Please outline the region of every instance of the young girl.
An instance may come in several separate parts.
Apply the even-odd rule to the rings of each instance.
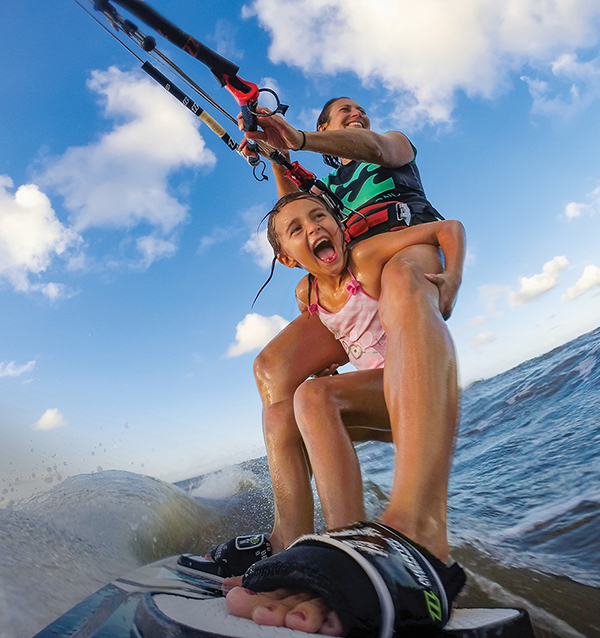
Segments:
[[[445,392],[452,393],[457,381],[451,360],[442,361],[442,370],[419,369],[414,352],[422,339],[446,340],[446,333],[432,327],[429,317],[434,314],[439,325],[450,312],[461,280],[464,251],[464,235],[461,223],[453,221],[434,222],[368,238],[348,250],[340,224],[319,196],[298,192],[283,196],[269,215],[268,236],[278,260],[287,267],[302,267],[310,273],[299,282],[296,292],[301,312],[311,315],[309,321],[322,321],[340,342],[358,372],[307,380],[294,392],[293,414],[311,464],[328,529],[342,527],[365,518],[360,470],[353,443],[364,440],[394,441],[396,449],[395,477],[390,502],[382,517],[382,522],[401,531],[443,558],[447,557],[446,524],[447,489],[457,414],[441,428],[427,425],[435,423],[437,397],[429,397],[430,421],[415,413],[409,421],[399,419],[398,400],[404,397],[397,389],[408,382],[408,377],[428,388],[427,377],[439,374],[446,379]],[[335,617],[315,599],[289,597],[283,593],[252,595],[239,587],[228,594],[229,611],[263,624],[281,625],[305,631],[340,631]],[[394,261],[400,254],[406,261],[408,248],[425,245],[435,252],[441,248],[445,258],[445,272],[424,275],[430,284],[422,298],[403,309],[386,300],[385,291],[390,276],[399,276]],[[299,512],[305,528],[295,530],[300,534],[312,532],[313,508],[308,471],[301,481],[286,484],[287,496]],[[401,283],[409,295],[419,271],[407,267]],[[267,443],[269,458],[290,453]],[[411,525],[415,509],[423,511],[419,525]],[[417,324],[418,330],[405,330],[407,323]],[[418,339],[406,338],[406,333],[416,333]]]

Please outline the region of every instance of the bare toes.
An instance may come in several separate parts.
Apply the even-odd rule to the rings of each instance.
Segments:
[[[283,627],[287,626],[287,616],[300,604],[310,599],[311,595],[307,593],[292,594],[286,590],[277,590],[273,593],[273,599],[265,601],[265,604],[260,603],[253,612],[252,619],[258,624]]]
[[[242,585],[243,576],[235,576],[233,577],[229,577],[224,579],[221,586],[224,594],[226,594],[231,590],[237,587],[241,587]]]
[[[256,593],[242,587],[235,587],[226,595],[226,604],[230,613],[236,616],[252,620],[259,625],[278,626],[308,633],[317,633],[330,636],[343,636],[343,627],[336,613],[330,610],[323,600],[308,593],[293,593],[283,589],[264,593]]]
[[[240,617],[253,620],[259,624],[276,624],[283,626],[285,615],[289,608],[284,606],[283,613],[276,611],[281,607],[280,600],[284,599],[291,594],[286,590],[276,590],[272,592],[261,593],[257,593],[242,587],[235,587],[228,592],[226,596],[226,604],[229,612],[234,615]],[[280,614],[280,621],[277,620],[277,614]]]
[[[335,611],[330,611],[326,617],[323,624],[321,628],[317,633],[330,636],[344,636],[344,631],[343,626],[338,616]]]
[[[329,610],[322,600],[313,596],[306,600],[300,602],[291,609],[286,617],[286,627],[293,629],[310,633],[317,633],[322,627]]]

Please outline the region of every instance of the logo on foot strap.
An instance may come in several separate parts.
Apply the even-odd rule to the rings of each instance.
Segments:
[[[236,537],[235,542],[236,549],[240,550],[244,550],[253,549],[263,544],[264,540],[264,534],[256,534],[254,535],[242,536]]]
[[[435,621],[442,621],[442,616],[441,603],[438,597],[430,591],[423,591],[426,601],[428,611],[431,617]]]

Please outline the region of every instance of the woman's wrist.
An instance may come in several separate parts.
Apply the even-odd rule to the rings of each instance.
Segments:
[[[302,137],[301,143],[297,146],[298,147],[291,150],[298,151],[303,150],[306,144],[306,135],[305,131],[301,130],[298,130]]]

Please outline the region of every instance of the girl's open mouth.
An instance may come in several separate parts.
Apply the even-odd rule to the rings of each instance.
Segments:
[[[313,252],[318,259],[326,263],[329,263],[335,260],[337,256],[337,252],[331,240],[325,238],[316,242],[316,243],[313,247]]]

